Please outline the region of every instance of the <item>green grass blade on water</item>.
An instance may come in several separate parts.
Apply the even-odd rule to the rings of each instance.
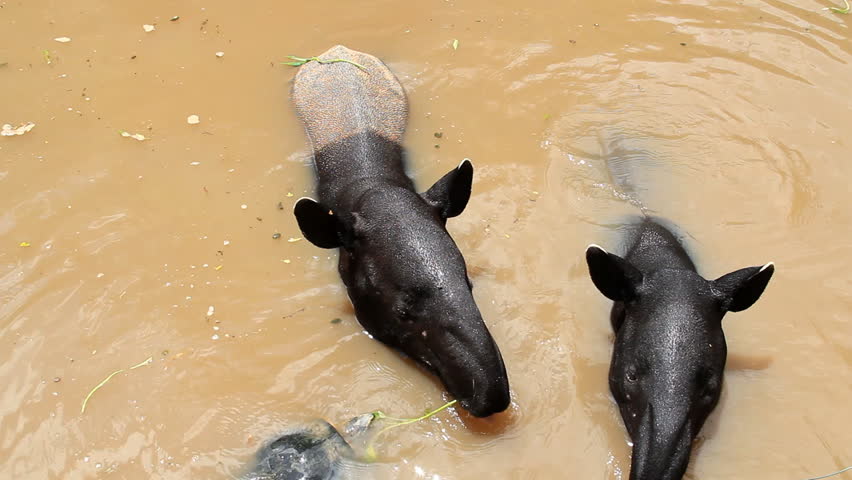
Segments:
[[[116,375],[126,371],[130,371],[150,364],[153,362],[153,357],[149,357],[144,361],[131,367],[125,369],[121,369],[113,372],[109,375],[89,392],[85,398],[82,403],[81,410],[81,414],[85,413],[86,408],[89,401],[93,394],[107,383],[111,379]]]
[[[294,62],[282,62],[283,65],[298,67],[312,61],[322,64],[343,63],[348,63],[366,72],[368,70],[362,65],[353,61],[345,59],[335,59],[323,60],[318,57],[310,57],[306,58],[290,55],[286,56]]]
[[[379,411],[373,412],[374,420],[388,420],[394,422],[378,431],[369,441],[366,448],[366,461],[373,461],[377,458],[377,454],[373,445],[373,443],[377,437],[390,430],[404,425],[408,425],[414,423],[427,419],[456,404],[458,400],[453,400],[436,409],[430,411],[419,417],[406,419],[400,418],[390,417]]]
[[[845,5],[845,8],[835,7],[829,7],[828,10],[830,10],[836,13],[845,14],[849,14],[852,9],[852,5],[851,7],[848,0],[843,0]]]
[[[807,479],[808,480],[820,480],[839,475],[845,472],[852,470],[852,466],[840,470],[826,475],[815,477]]]

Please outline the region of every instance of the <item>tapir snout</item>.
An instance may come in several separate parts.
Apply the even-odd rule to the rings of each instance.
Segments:
[[[442,380],[451,394],[474,416],[485,417],[505,410],[510,405],[510,398],[508,378],[501,354],[478,311],[466,315],[462,312],[457,318],[438,327],[427,333],[424,343],[430,351],[424,358]]]
[[[649,404],[639,423],[639,431],[633,435],[634,441],[633,456],[631,462],[630,480],[680,480],[686,471],[691,451],[693,432],[688,410],[685,406],[656,411],[653,404]]]

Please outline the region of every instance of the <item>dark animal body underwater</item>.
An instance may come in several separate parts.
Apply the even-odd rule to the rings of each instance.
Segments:
[[[423,193],[418,193],[404,169],[404,148],[400,145],[407,121],[408,105],[402,85],[381,60],[337,45],[318,57],[324,61],[341,59],[357,63],[312,61],[299,68],[292,90],[292,100],[312,145],[317,177],[318,201],[303,197],[295,204],[294,213],[305,238],[321,248],[339,248],[339,271],[360,323],[376,339],[406,354],[437,375],[452,395],[473,415],[483,417],[505,410],[510,404],[509,384],[502,357],[475,304],[464,258],[446,229],[446,220],[462,213],[470,197],[473,172],[472,164],[466,160]]]
[[[364,414],[351,419],[346,425],[342,434],[325,420],[316,420],[302,427],[292,429],[284,433],[260,449],[249,472],[240,477],[240,480],[343,480],[364,478],[364,467],[358,460],[358,455],[350,443],[365,435],[368,431],[375,417],[371,414]]]
[[[605,296],[614,301],[611,313],[611,323],[616,335],[609,375],[609,385],[633,444],[630,480],[680,480],[687,469],[693,441],[720,399],[727,349],[721,320],[726,313],[745,310],[758,300],[773,275],[773,263],[738,270],[714,280],[706,280],[697,273],[695,265],[675,235],[658,220],[642,217],[632,224],[626,240],[627,252],[623,257],[607,252],[596,244],[587,248],[586,257],[593,283]]]

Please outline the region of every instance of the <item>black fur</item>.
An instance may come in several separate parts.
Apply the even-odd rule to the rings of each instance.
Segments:
[[[719,400],[727,352],[721,319],[729,311],[739,311],[749,307],[761,296],[774,271],[773,264],[739,270],[710,282],[698,274],[694,264],[674,234],[654,219],[644,217],[633,225],[626,255],[622,258],[591,245],[586,254],[592,280],[599,290],[614,302],[611,319],[616,336],[609,376],[610,389],[619,406],[625,425],[634,443],[630,480],[680,480],[686,471],[693,441]]]
[[[339,271],[355,309],[357,318],[367,331],[380,341],[403,352],[437,374],[451,394],[473,415],[486,416],[505,410],[510,402],[508,379],[500,352],[482,319],[473,297],[464,259],[445,227],[446,219],[461,213],[469,199],[473,172],[472,166],[468,160],[446,175],[425,193],[419,195],[403,167],[403,147],[373,132],[364,132],[336,141],[315,153],[320,202],[301,198],[295,210],[299,225],[308,240],[323,248],[340,248]]]

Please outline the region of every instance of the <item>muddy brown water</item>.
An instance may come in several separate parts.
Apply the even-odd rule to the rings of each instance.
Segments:
[[[775,260],[778,273],[757,305],[725,319],[730,355],[722,403],[703,429],[687,479],[804,479],[852,465],[852,221],[849,147],[851,55],[848,17],[824,11],[827,1],[583,1],[269,2],[9,2],[0,5],[0,123],[37,123],[27,135],[0,138],[0,479],[141,479],[230,478],[262,443],[283,428],[317,416],[339,424],[357,414],[377,409],[398,415],[418,414],[448,400],[437,381],[367,336],[357,324],[336,271],[336,252],[317,249],[301,238],[290,209],[296,198],[313,193],[308,144],[287,97],[295,69],[280,65],[287,54],[315,55],[338,43],[379,56],[395,71],[407,90],[412,111],[406,138],[412,175],[423,189],[468,156],[476,167],[474,193],[465,213],[448,224],[470,266],[476,300],[506,360],[513,393],[511,412],[489,421],[472,421],[455,409],[380,438],[379,478],[627,479],[630,450],[606,383],[612,337],[607,319],[609,305],[589,281],[582,251],[591,241],[616,250],[618,225],[641,204],[688,231],[702,274],[714,278],[737,268]],[[113,377],[80,413],[83,397],[109,374],[150,357],[154,363]],[[118,135],[122,130],[147,136],[144,143]]]

